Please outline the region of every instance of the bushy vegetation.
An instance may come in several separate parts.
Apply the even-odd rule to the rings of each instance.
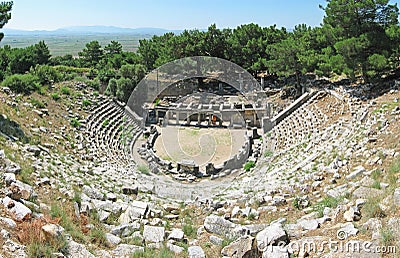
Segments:
[[[275,77],[295,76],[297,87],[301,82],[301,74],[310,73],[326,76],[338,76],[345,75],[352,80],[362,80],[366,82],[380,79],[398,67],[400,63],[398,56],[400,49],[400,27],[398,23],[399,9],[387,0],[379,1],[351,1],[344,5],[338,0],[328,0],[324,9],[325,15],[320,27],[310,27],[304,24],[299,24],[292,30],[275,26],[263,27],[253,23],[241,25],[233,29],[218,29],[214,23],[206,31],[196,30],[186,30],[179,34],[169,33],[147,39],[140,40],[137,53],[123,51],[120,42],[112,41],[103,48],[98,41],[90,41],[79,54],[79,59],[69,55],[52,58],[45,42],[41,41],[34,45],[24,48],[13,48],[6,46],[0,48],[0,80],[4,79],[3,86],[8,86],[17,92],[28,93],[38,88],[39,84],[46,85],[62,80],[73,80],[79,77],[86,85],[123,101],[127,101],[132,91],[146,73],[166,63],[180,58],[203,55],[224,58],[237,64],[255,75],[259,71],[265,71]],[[11,18],[10,13],[12,3],[5,2],[2,11],[4,17],[0,24],[0,28]]]
[[[15,75],[8,76],[2,83],[3,86],[8,87],[13,91],[17,93],[21,93],[28,94],[36,90],[39,90],[40,88],[39,78],[38,77],[31,74],[13,74]]]
[[[244,170],[248,172],[249,171],[254,167],[255,167],[255,162],[253,161],[249,161],[245,163],[244,166]]]

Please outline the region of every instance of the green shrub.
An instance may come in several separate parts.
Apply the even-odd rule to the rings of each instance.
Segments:
[[[75,221],[74,222],[75,216],[75,215],[73,211],[69,211],[67,210],[67,206],[63,205],[61,205],[58,203],[52,203],[50,207],[50,211],[49,213],[52,218],[59,218],[60,220],[59,224],[64,228],[66,232],[70,234],[74,240],[79,242],[83,242],[83,243],[87,241],[87,236],[84,235],[81,230],[79,225],[80,224]]]
[[[82,68],[70,66],[60,65],[56,66],[54,66],[54,69],[59,72],[62,73],[71,74],[75,73],[76,74],[82,74],[87,73],[91,70],[88,68]]]
[[[53,97],[51,98],[56,101],[60,99],[60,97],[58,93],[53,93],[49,96]]]
[[[105,126],[109,125],[109,120],[107,119],[103,121],[102,126],[103,127],[107,127]]]
[[[85,98],[82,102],[82,106],[85,107],[90,106],[91,105],[91,101],[86,99]]]
[[[71,126],[75,128],[80,127],[81,125],[80,121],[76,118],[72,118],[70,122]]]
[[[60,88],[60,92],[65,95],[71,95],[71,91],[69,87],[65,86],[63,86]]]
[[[44,103],[39,100],[38,100],[34,98],[33,97],[30,101],[30,102],[34,107],[39,108],[44,108],[46,107]]]
[[[113,78],[109,80],[108,85],[106,89],[105,94],[111,96],[115,96],[116,94],[117,84],[117,80],[114,78]]]
[[[35,65],[37,66],[33,69],[31,69],[31,73],[35,75],[39,78],[41,84],[50,84],[55,83],[61,81],[62,77],[61,73],[58,72],[54,67],[46,65]]]
[[[191,221],[187,221],[183,226],[182,231],[183,229],[184,234],[188,237],[195,238],[196,236],[197,231],[195,227],[193,225]]]
[[[29,94],[30,93],[39,89],[41,85],[40,85],[38,77],[31,74],[13,74],[15,75],[8,76],[2,83],[2,85],[9,88],[13,91],[17,93]]]
[[[0,115],[0,132],[1,132],[6,135],[15,137],[19,139],[21,141],[25,143],[26,143],[30,140],[29,139],[21,128],[19,124],[14,121],[9,119],[8,117],[4,117],[3,115]]]
[[[99,90],[101,83],[100,85],[100,80],[97,78],[96,78],[92,80],[88,80],[86,84],[87,86],[92,88],[96,90]]]
[[[250,172],[251,168],[255,167],[255,162],[253,161],[249,161],[245,163],[244,166],[244,170],[248,172],[249,170]]]

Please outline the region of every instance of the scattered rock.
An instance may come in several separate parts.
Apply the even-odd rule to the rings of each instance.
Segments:
[[[113,247],[117,245],[122,241],[121,238],[110,233],[106,233],[105,236],[107,242],[106,245],[110,247]]]
[[[11,218],[0,217],[0,221],[1,221],[6,224],[7,224],[7,226],[11,228],[15,228],[17,225],[14,220],[10,219]]]
[[[122,224],[111,229],[110,233],[114,235],[119,236],[125,237],[130,235],[134,232],[139,230],[140,228],[140,223],[138,222],[135,222],[127,224]]]
[[[367,171],[366,170],[363,166],[359,166],[355,168],[353,172],[346,176],[346,179],[351,180],[349,179],[353,179],[358,176]]]
[[[4,173],[4,177],[3,175],[4,181],[5,181],[7,186],[8,186],[12,183],[16,182],[16,177],[14,173]]]
[[[133,201],[128,207],[125,211],[125,212],[120,215],[119,222],[122,224],[127,224],[137,219],[144,218],[148,211],[148,204],[144,202],[138,201]]]
[[[15,201],[8,197],[6,197],[2,199],[2,203],[7,211],[8,212],[11,214],[16,221],[21,221],[26,220],[30,218],[32,214],[32,211],[27,207],[23,204],[19,202]]]
[[[167,242],[166,246],[168,247],[170,251],[174,252],[175,254],[179,254],[183,252],[184,250],[184,248],[173,244],[169,242]]]
[[[354,207],[350,207],[343,215],[344,219],[348,222],[357,221],[361,219],[361,213],[359,211],[357,206],[352,206]]]
[[[211,215],[207,217],[206,216],[204,223],[204,227],[208,232],[212,233],[232,239],[246,234],[248,230],[245,228],[239,225],[233,223],[221,217],[215,215]]]
[[[257,244],[258,250],[263,251],[267,246],[272,245],[277,245],[283,243],[287,243],[289,240],[287,235],[285,231],[280,223],[274,223],[267,227],[256,235]]]
[[[380,240],[381,236],[380,232],[381,232],[382,227],[382,223],[379,219],[375,218],[372,218],[370,219],[362,225],[363,229],[368,230],[371,232],[372,232],[371,240]]]
[[[259,257],[259,252],[255,243],[255,238],[249,235],[241,237],[227,246],[224,247],[221,252],[222,255],[225,256],[236,258],[247,257]]]
[[[188,249],[189,258],[204,258],[206,257],[204,252],[202,248],[199,246],[190,246]]]
[[[164,241],[165,230],[164,227],[160,227],[152,226],[145,225],[144,228],[143,232],[143,236],[146,242],[159,243]]]
[[[304,230],[315,230],[315,229],[319,228],[319,224],[318,220],[314,219],[310,219],[312,220],[300,220],[298,223],[300,227]]]
[[[137,195],[138,193],[138,186],[136,185],[132,185],[130,186],[126,185],[121,188],[123,189],[121,189],[123,194],[128,194],[126,195],[133,194]]]
[[[223,241],[223,239],[216,236],[211,235],[209,238],[211,243],[215,245],[219,245],[218,246],[222,245]]]
[[[43,226],[42,225],[42,230],[44,231],[46,235],[53,237],[58,237],[62,235],[64,231],[64,228],[62,226],[54,224],[47,224]]]
[[[400,188],[396,188],[394,192],[393,199],[395,207],[396,206],[400,206]]]
[[[263,253],[262,258],[289,258],[289,254],[287,249],[286,247],[276,246],[267,246]]]
[[[83,244],[80,244],[76,242],[71,239],[69,239],[68,242],[68,255],[65,257],[70,258],[82,257],[89,258],[96,258],[96,256],[94,255],[88,250],[86,248]]]
[[[338,239],[343,240],[350,236],[355,236],[358,232],[359,230],[356,228],[355,227],[353,223],[349,222],[344,224],[343,224],[341,228],[337,231],[337,235]]]
[[[379,196],[383,194],[383,190],[361,186],[362,187],[357,188],[353,193],[353,196],[356,198],[368,199],[370,197]]]
[[[132,254],[136,253],[134,252],[139,252],[144,251],[144,248],[140,246],[133,245],[127,244],[119,244],[115,249],[111,251],[111,253],[113,256],[114,257],[124,257],[129,258],[127,257],[132,257]],[[86,258],[85,256],[81,256],[81,257],[85,257]]]
[[[170,234],[169,233],[168,239],[170,239],[178,241],[182,241],[184,237],[184,233],[181,229],[175,228],[173,229],[172,230]]]

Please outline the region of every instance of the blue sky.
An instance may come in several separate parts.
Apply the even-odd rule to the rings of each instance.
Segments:
[[[275,24],[279,27],[293,28],[297,24],[303,23],[313,26],[319,26],[325,13],[319,8],[319,4],[326,5],[326,0],[190,0],[80,0],[14,0],[14,6],[12,12],[12,18],[6,26],[8,28],[31,30],[51,30],[64,27],[74,26],[103,25],[133,28],[146,27],[153,27],[169,29],[203,29],[216,22],[218,28],[233,28],[241,24],[254,22],[262,26],[269,26]],[[400,0],[392,0],[391,3],[397,3],[399,7]]]

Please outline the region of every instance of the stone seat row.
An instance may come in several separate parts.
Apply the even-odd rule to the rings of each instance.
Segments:
[[[133,142],[141,132],[140,128],[129,115],[125,113],[123,108],[113,101],[104,101],[96,108],[92,112],[85,121],[86,127],[86,137],[87,148],[90,153],[100,160],[105,160],[125,165],[133,162],[132,157],[132,148]]]

